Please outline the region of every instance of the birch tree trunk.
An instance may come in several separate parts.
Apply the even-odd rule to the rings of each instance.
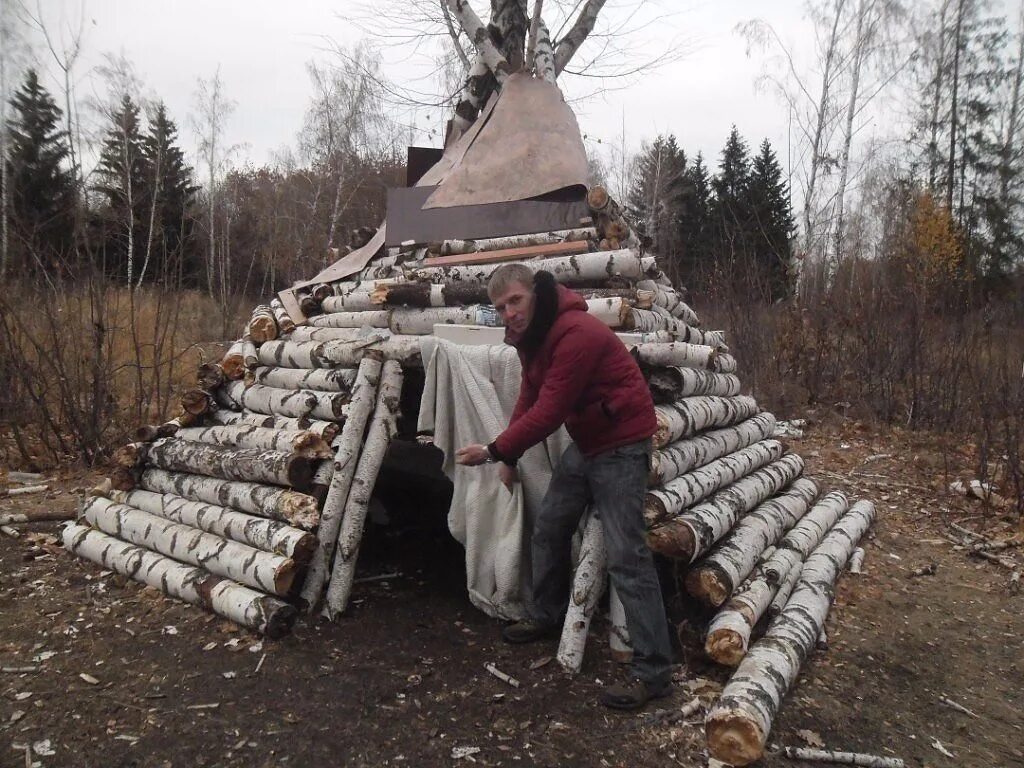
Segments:
[[[320,328],[304,325],[296,328],[290,336],[288,343],[306,344],[311,343],[321,343],[327,341],[353,341],[362,337],[364,331],[359,328],[343,328],[339,329],[329,328]],[[265,356],[261,356],[259,362],[264,365],[271,366],[275,363],[265,361]],[[305,367],[314,367],[310,366],[287,366],[300,368]],[[311,361],[317,359],[312,356]],[[268,346],[264,345],[261,349]],[[270,343],[277,344],[277,342]]]
[[[537,43],[534,61],[534,66],[537,77],[547,82],[555,84],[556,75],[555,60],[549,30],[543,21],[539,20],[536,39]]]
[[[394,360],[384,361],[372,422],[358,462],[345,505],[335,556],[323,612],[328,619],[333,620],[342,614],[347,607],[351,593],[360,544],[374,485],[388,447],[396,431],[403,377],[401,366]]]
[[[792,592],[799,580],[801,571],[801,564],[795,564],[788,570],[786,570],[778,587],[768,606],[766,613],[770,619],[781,613],[787,603]]]
[[[810,555],[804,565],[799,582],[784,610],[772,624],[764,638],[752,647],[706,719],[706,736],[709,750],[715,758],[734,765],[747,765],[761,757],[775,717],[783,698],[795,680],[803,663],[816,643],[831,604],[834,584],[857,542],[874,521],[875,511],[871,502],[859,501],[843,517]]]
[[[506,59],[494,45],[486,27],[481,21],[467,0],[445,0],[450,11],[458,20],[463,30],[476,49],[480,58],[487,66],[500,85],[512,71]]]
[[[714,370],[715,366],[715,359],[718,354],[713,346],[676,342],[668,343],[642,343],[635,345],[632,349],[634,356],[642,363],[648,366],[692,368]]]
[[[713,460],[706,465],[675,478],[662,487],[647,491],[644,507],[644,515],[647,525],[651,526],[669,517],[673,517],[722,488],[780,458],[786,450],[779,441],[770,439],[761,441],[728,455]]]
[[[375,307],[369,311],[349,311],[333,312],[316,316],[308,320],[308,324],[312,327],[323,328],[361,328],[365,327],[382,328],[389,328],[391,310],[382,310]],[[325,303],[331,300],[326,298]]]
[[[326,342],[323,346],[323,357],[328,364],[346,367],[355,367],[364,356],[371,353],[387,360],[395,360],[404,366],[423,367],[420,352],[421,337],[395,335],[385,338],[364,340],[352,342]]]
[[[463,307],[447,307],[423,309],[417,308],[398,308],[390,311],[390,319],[389,326],[392,333],[410,335],[432,335],[434,324],[466,324],[473,325],[480,324],[480,305],[475,305]]]
[[[741,383],[738,377],[732,374],[722,374],[697,368],[666,367],[662,368],[649,369],[646,374],[649,388],[656,404],[665,405],[690,397],[711,395],[725,397],[734,397],[740,394]]]
[[[651,550],[661,554],[691,562],[705,553],[732,528],[741,516],[786,486],[802,473],[804,464],[801,458],[794,454],[788,454],[777,461],[745,477],[679,516],[647,532],[647,540]]]
[[[633,309],[624,327],[628,329],[643,332],[651,332],[661,330],[667,330],[679,341],[689,343],[707,345],[717,349],[726,348],[724,333],[720,331],[706,331],[691,326],[680,320],[653,310]]]
[[[293,368],[260,366],[252,372],[252,384],[282,389],[315,390],[325,392],[349,393],[356,379],[356,370],[339,368],[306,370]]]
[[[594,27],[598,16],[606,0],[587,0],[572,27],[560,41],[555,52],[555,74],[560,74],[566,67]]]
[[[168,438],[149,444],[146,453],[146,461],[155,468],[178,472],[186,472],[224,479],[291,486],[299,491],[308,487],[313,474],[310,459],[290,453],[252,449],[234,449]]]
[[[689,398],[667,406],[656,406],[657,429],[653,437],[654,448],[660,449],[685,437],[690,437],[708,428],[731,426],[754,416],[758,413],[758,407],[755,400],[748,396],[728,397],[702,396]]]
[[[367,356],[361,361],[353,387],[350,412],[337,443],[333,472],[321,515],[317,538],[317,545],[300,596],[311,613],[315,609],[320,600],[335,550],[341,523],[367,425],[373,410],[380,381],[382,362],[377,356]]]
[[[237,408],[270,415],[280,415],[296,418],[312,417],[328,421],[341,419],[346,414],[348,399],[347,393],[338,393],[310,390],[280,389],[258,384],[247,386],[241,382],[231,382],[217,391],[217,399],[227,407]]]
[[[562,668],[570,674],[578,673],[582,664],[590,622],[599,601],[604,592],[607,580],[607,555],[602,523],[592,511],[584,528],[578,561],[573,578],[573,582],[557,654],[557,659]]]
[[[261,366],[268,366],[301,369],[322,368],[331,367],[322,359],[323,343],[315,341],[308,341],[298,338],[287,341],[274,341],[265,343],[260,346],[258,352],[258,361]],[[293,338],[308,328],[302,326],[292,333]]]
[[[311,534],[286,523],[252,515],[222,506],[194,501],[172,494],[164,494],[141,490],[129,491],[113,491],[108,495],[112,501],[135,508],[173,522],[199,529],[211,534],[267,552],[275,553],[301,564],[308,562],[315,545],[315,537]]]
[[[778,549],[788,549],[797,552],[801,560],[805,558],[818,546],[826,534],[847,511],[849,504],[847,497],[841,491],[832,491],[821,498],[782,538],[777,544]]]
[[[760,554],[776,544],[783,536],[810,508],[818,494],[818,487],[811,479],[799,478],[782,493],[764,502],[743,518],[712,551],[689,571],[685,583],[689,593],[707,605],[721,606],[754,569]]]
[[[612,250],[543,259],[534,259],[523,263],[535,272],[542,270],[551,272],[559,284],[574,285],[605,281],[616,276],[632,280],[639,280],[657,272],[656,260],[651,257],[641,257],[629,249]],[[486,283],[492,273],[503,264],[500,263],[474,265],[463,265],[448,267],[427,267],[411,270],[408,277],[422,282],[443,283],[453,282],[474,283]]]
[[[467,74],[467,79],[462,89],[460,98],[455,107],[452,119],[452,129],[445,142],[446,147],[450,146],[456,142],[475,121],[481,109],[484,105],[495,81],[483,57],[478,55],[474,60]]]
[[[376,288],[369,287],[358,290],[354,290],[343,295],[329,296],[321,301],[321,309],[323,313],[347,313],[376,311],[380,308],[373,300]]]
[[[204,568],[210,572],[271,594],[281,596],[288,594],[297,571],[296,563],[288,558],[266,552],[204,532],[199,529],[166,520],[144,511],[95,496],[87,502],[81,517],[100,531],[182,562]]]
[[[163,494],[171,494],[207,503],[235,509],[257,516],[284,522],[307,531],[313,529],[319,521],[318,503],[312,496],[276,487],[246,482],[235,482],[192,474],[174,473],[157,469],[147,469],[141,474],[139,485],[142,489]]]
[[[297,612],[291,605],[227,579],[213,575],[202,569],[186,565],[147,549],[129,544],[87,526],[71,523],[62,530],[63,547],[75,555],[161,591],[184,602],[202,607],[235,623],[273,639],[281,638],[290,630]]]
[[[222,425],[220,426],[187,428],[179,430],[175,435],[179,439],[228,447],[245,448],[289,452],[312,459],[325,459],[333,456],[328,443],[321,437],[312,432],[300,430],[283,430],[245,425]]]
[[[710,431],[692,438],[681,440],[653,453],[651,471],[648,482],[651,487],[660,486],[714,460],[748,447],[772,436],[775,424],[775,417],[769,413],[762,413],[735,426]]]

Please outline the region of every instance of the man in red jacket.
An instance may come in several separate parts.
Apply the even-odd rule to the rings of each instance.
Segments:
[[[571,540],[587,507],[594,506],[604,528],[609,577],[623,604],[633,652],[632,683],[606,688],[601,702],[613,708],[632,709],[671,693],[671,647],[657,574],[644,535],[643,505],[656,420],[652,398],[639,368],[620,339],[598,319],[588,313],[584,299],[556,283],[550,272],[533,272],[523,264],[510,264],[495,270],[488,284],[489,295],[506,326],[506,342],[516,347],[522,363],[522,388],[507,429],[488,445],[470,445],[458,451],[456,461],[467,466],[500,461],[500,478],[508,486],[517,481],[515,464],[526,450],[544,440],[564,423],[573,441],[561,457],[532,530],[533,602],[530,619],[507,626],[502,633],[506,642],[528,642],[555,634],[566,610],[570,588]]]

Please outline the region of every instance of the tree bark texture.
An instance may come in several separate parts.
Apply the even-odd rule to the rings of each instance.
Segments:
[[[296,338],[285,341],[273,341],[262,344],[258,351],[258,363],[263,366],[268,366],[301,369],[321,368],[330,367],[322,358],[323,343],[318,341],[308,341]],[[301,331],[309,329],[305,326],[297,329],[291,336],[295,337]]]
[[[269,305],[281,335],[287,334],[294,330],[296,325],[281,302],[278,298],[273,298]]]
[[[654,292],[653,304],[664,309],[672,316],[681,320],[688,325],[696,327],[700,325],[699,319],[695,311],[685,303],[675,289],[663,286],[652,280],[646,280],[637,282],[637,289],[648,290]]]
[[[330,314],[341,313],[367,312],[381,309],[373,300],[376,290],[370,286],[362,289],[352,291],[342,295],[326,297],[321,303],[321,312]]]
[[[259,305],[253,311],[247,329],[246,335],[257,347],[266,342],[276,339],[279,334],[277,322],[271,309],[268,305]]]
[[[602,524],[595,514],[590,513],[584,530],[577,565],[574,573],[572,585],[556,658],[563,669],[571,674],[579,673],[582,663],[591,619],[607,584],[607,555]]]
[[[905,764],[902,759],[859,753],[787,746],[783,750],[783,754],[788,758],[793,760],[813,762],[824,762],[833,764],[858,766],[862,768],[904,768]]]
[[[351,342],[326,342],[323,346],[323,358],[330,366],[355,367],[364,356],[371,355],[388,360],[395,360],[404,366],[423,367],[420,351],[421,337],[415,336],[394,335],[386,338],[368,339]]]
[[[229,447],[290,452],[313,459],[322,459],[331,458],[333,454],[328,443],[321,437],[312,432],[301,430],[283,430],[245,425],[220,425],[208,427],[196,427],[179,430],[175,437],[179,439]]]
[[[214,408],[214,401],[210,394],[204,390],[195,388],[184,391],[180,398],[180,404],[183,411],[192,416],[201,416],[207,413]]]
[[[569,256],[530,260],[523,263],[534,271],[546,270],[552,273],[558,282],[570,286],[607,280],[615,276],[636,281],[658,272],[654,257],[641,257],[627,248],[615,251],[596,252]],[[486,283],[492,273],[503,264],[496,264],[464,265],[452,267],[428,267],[411,270],[408,277],[422,282],[445,283],[449,282]]]
[[[82,518],[100,531],[182,562],[201,567],[213,573],[268,593],[282,596],[287,594],[297,573],[297,564],[290,559],[216,536],[192,527],[169,521],[147,512],[100,497],[94,497],[87,502],[83,510]]]
[[[512,71],[509,63],[493,43],[486,27],[481,21],[467,0],[445,0],[449,9],[458,20],[462,29],[477,50],[478,54],[499,83],[503,82]]]
[[[300,595],[311,613],[319,603],[335,551],[342,520],[367,426],[374,409],[381,376],[382,363],[377,357],[366,357],[360,363],[352,390],[351,409],[341,434],[337,441],[332,475],[324,503],[317,535],[317,545]]]
[[[290,630],[296,615],[296,609],[287,603],[224,578],[214,575],[203,569],[186,565],[147,549],[130,544],[89,527],[73,523],[62,530],[63,546],[77,556],[161,591],[184,602],[202,607],[239,625],[274,639],[282,637]]]
[[[172,438],[166,438],[149,445],[145,459],[153,467],[170,471],[194,473],[222,479],[290,486],[301,491],[307,489],[313,474],[310,460],[292,453],[254,449],[235,449],[185,441]]]
[[[733,527],[741,516],[786,486],[802,473],[804,464],[801,458],[794,454],[789,454],[727,487],[679,516],[647,532],[648,544],[652,550],[661,554],[691,562],[704,554]]]
[[[164,494],[141,490],[127,492],[113,491],[109,496],[112,501],[135,508],[173,522],[199,529],[208,533],[264,551],[280,555],[301,564],[308,562],[315,545],[315,538],[312,534],[282,522],[248,514],[227,507],[190,500],[174,494]]]
[[[846,496],[840,491],[831,491],[820,499],[777,543],[778,550],[786,549],[795,551],[801,560],[806,558],[820,543],[825,535],[848,510],[849,502]]]
[[[373,309],[366,311],[351,311],[329,312],[309,319],[308,323],[311,327],[326,328],[388,328],[391,314],[390,310],[382,310],[373,305]],[[326,298],[325,303],[331,300]]]
[[[537,77],[553,84],[556,78],[555,60],[550,33],[545,23],[541,19],[538,24],[534,62],[534,67]]]
[[[592,227],[552,231],[545,233],[506,236],[502,237],[461,240],[456,239],[446,240],[439,244],[430,246],[429,250],[443,256],[456,255],[518,248],[584,240],[593,242],[597,241],[597,231]]]
[[[414,308],[397,308],[390,311],[389,327],[392,333],[415,336],[432,335],[434,324],[464,324],[473,325],[480,324],[479,318],[480,304],[461,307]]]
[[[771,437],[776,421],[771,413],[761,413],[734,426],[709,431],[691,438],[680,440],[654,452],[652,458],[652,466],[648,482],[650,487],[662,486],[672,480],[707,464],[712,461]]]
[[[234,342],[222,359],[221,365],[228,379],[237,380],[242,379],[245,373],[244,343],[242,339]]]
[[[674,478],[663,486],[648,491],[645,499],[644,516],[648,526],[678,515],[684,510],[739,479],[782,457],[785,449],[779,441],[770,439],[758,442],[710,462],[703,466]]]
[[[334,422],[304,418],[293,418],[254,413],[249,411],[236,411],[225,409],[219,409],[206,416],[207,421],[213,424],[228,425],[251,425],[282,430],[301,431],[309,431],[329,442],[333,440],[339,430],[339,425]]]
[[[272,415],[280,415],[295,418],[311,417],[327,421],[336,421],[342,419],[345,415],[349,398],[347,393],[312,390],[281,389],[258,384],[247,386],[242,382],[231,382],[217,391],[217,398],[224,406]]]
[[[654,310],[633,309],[625,327],[630,330],[641,332],[650,332],[665,330],[671,333],[675,339],[681,342],[706,345],[718,349],[727,349],[723,331],[713,331],[696,328],[666,314],[662,314]]]
[[[758,407],[755,400],[748,396],[726,397],[700,396],[687,398],[670,405],[656,406],[656,414],[658,426],[653,439],[655,449],[661,449],[672,443],[710,428],[731,426],[754,416],[758,413]]]
[[[373,417],[346,500],[334,561],[324,607],[324,616],[333,620],[344,612],[350,599],[360,544],[373,489],[387,449],[396,431],[403,377],[401,366],[396,360],[386,360],[383,365]]]
[[[795,680],[804,661],[815,646],[831,604],[834,584],[855,546],[874,521],[875,509],[870,502],[858,501],[840,520],[810,555],[804,565],[799,582],[784,610],[770,626],[765,636],[752,647],[729,682],[706,720],[706,734],[709,750],[715,758],[734,765],[746,765],[760,758],[782,699]]]
[[[641,364],[652,368],[663,367],[677,367],[715,370],[715,361],[718,354],[712,346],[679,342],[659,343],[649,343],[645,342],[635,345],[632,349],[633,355]]]
[[[738,377],[732,374],[723,374],[697,368],[671,367],[648,368],[645,372],[649,388],[656,404],[667,405],[687,397],[711,395],[725,397],[734,397],[740,394],[741,383]]]
[[[314,369],[308,370],[279,367],[260,366],[252,371],[251,383],[281,389],[315,390],[323,392],[348,393],[356,378],[356,369]]]
[[[298,327],[289,337],[289,343],[305,344],[313,342],[320,343],[327,341],[353,341],[363,337],[363,329],[357,328],[320,328],[304,325]],[[260,357],[259,363],[263,365],[275,365],[272,361],[266,363],[266,355]],[[295,365],[290,367],[311,367]],[[315,354],[311,352],[301,354]],[[312,356],[310,360],[316,360]],[[270,344],[277,344],[277,341]]]
[[[755,568],[760,554],[776,544],[783,536],[810,508],[818,494],[818,486],[810,479],[800,478],[780,494],[764,502],[747,515],[698,563],[690,570],[686,578],[686,586],[689,593],[706,604],[717,607],[723,604]]]
[[[178,473],[155,469],[147,469],[141,475],[139,482],[141,488],[155,493],[170,494],[224,507],[228,507],[257,516],[284,522],[307,531],[315,528],[319,520],[318,503],[312,496],[277,487],[254,483],[223,480],[194,474]]]

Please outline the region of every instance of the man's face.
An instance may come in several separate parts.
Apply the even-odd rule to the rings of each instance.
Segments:
[[[505,326],[515,333],[520,334],[524,332],[532,319],[534,307],[534,296],[532,288],[516,281],[511,283],[505,291],[492,297],[493,303]]]

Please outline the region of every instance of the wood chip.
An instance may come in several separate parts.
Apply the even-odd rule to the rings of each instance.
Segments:
[[[485,670],[495,677],[515,688],[518,688],[520,684],[518,680],[497,669],[492,663],[489,662],[484,665]]]

